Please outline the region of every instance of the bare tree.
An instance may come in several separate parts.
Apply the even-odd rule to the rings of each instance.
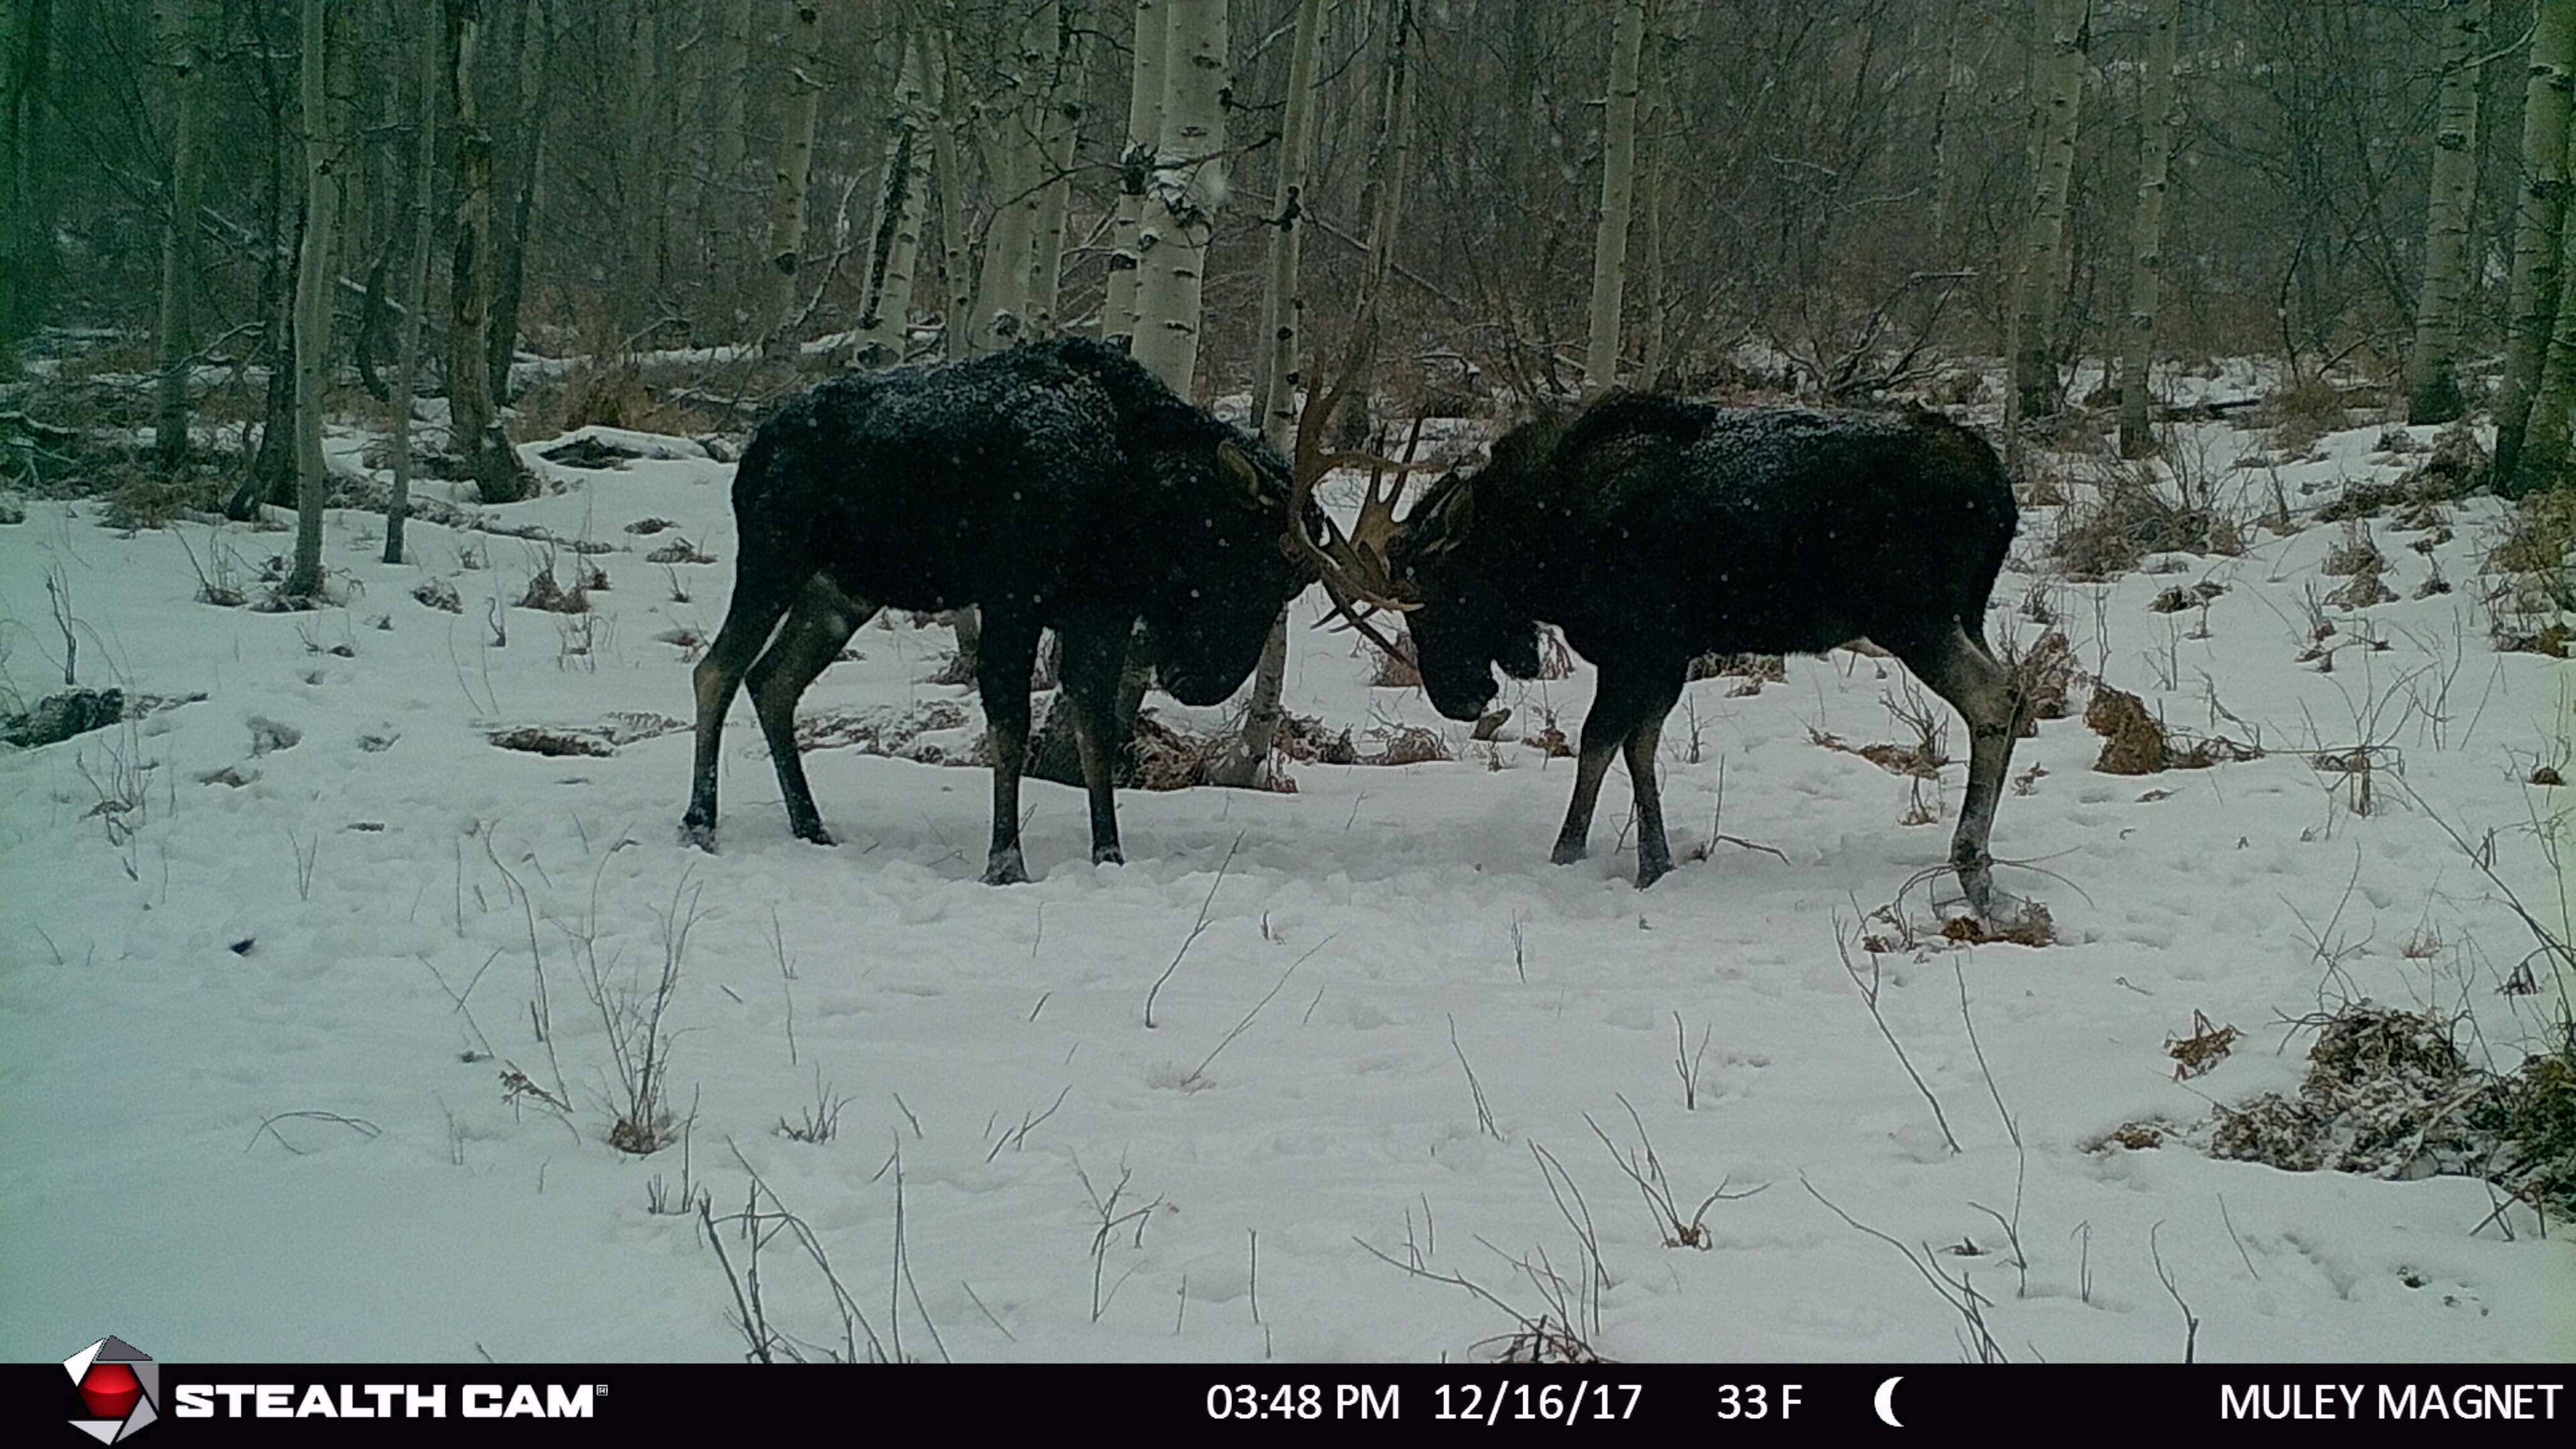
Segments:
[[[1139,234],[1138,317],[1132,347],[1136,358],[1184,397],[1191,396],[1199,348],[1201,300],[1207,253],[1226,191],[1222,97],[1228,86],[1230,37],[1226,0],[1168,0],[1170,27],[1167,40],[1164,103],[1152,185]]]
[[[2524,435],[2556,314],[2560,241],[2567,207],[2571,89],[2576,89],[2576,4],[2566,0],[2542,0],[2529,50],[2523,117],[2512,272],[2508,302],[2508,352],[2495,406],[2497,434],[2494,474],[2499,490],[2516,494],[2531,487],[2521,470]]]
[[[414,463],[412,427],[423,321],[427,306],[436,167],[437,103],[440,51],[437,0],[421,0],[411,7],[418,15],[417,80],[410,177],[411,195],[405,222],[411,232],[404,301],[391,406],[393,484],[387,506],[383,562],[397,564],[404,562],[404,538]]]
[[[1625,281],[1628,234],[1634,190],[1640,52],[1645,23],[1645,0],[1622,0],[1613,37],[1604,123],[1603,175],[1594,250],[1585,381],[1586,393],[1599,392],[1616,382],[1621,336],[1621,302]]]
[[[323,364],[328,345],[335,220],[338,208],[331,106],[326,86],[328,0],[302,0],[300,62],[306,219],[296,281],[296,441],[298,526],[292,566],[282,589],[287,598],[312,599],[321,589],[321,548],[328,475],[321,441]]]
[[[2064,294],[2067,221],[2089,46],[2089,0],[2052,0],[2040,14],[2045,29],[2034,74],[2031,211],[2022,244],[2013,316],[2012,390],[2020,419],[2053,414],[2059,402],[2056,331]]]
[[[509,444],[492,399],[488,366],[494,282],[492,235],[493,138],[481,122],[477,96],[483,0],[446,0],[449,56],[447,69],[457,140],[457,238],[451,277],[451,322],[447,368],[451,441],[486,503],[517,501],[533,493],[533,482]]]
[[[937,123],[930,102],[923,47],[915,37],[904,39],[894,101],[887,119],[888,130],[856,334],[857,361],[873,366],[899,361],[904,351],[925,210],[928,206],[931,150],[929,132]]]
[[[194,333],[192,321],[200,168],[197,153],[204,112],[203,48],[210,17],[198,0],[165,0],[156,7],[157,36],[174,101],[167,185],[168,213],[164,223],[159,307],[158,388],[155,453],[162,472],[175,476],[190,459],[191,380]]]
[[[2468,239],[2477,173],[2477,139],[2488,0],[2444,0],[2442,21],[2444,54],[2439,123],[2435,136],[2422,278],[2406,375],[2410,423],[2446,423],[2465,410],[2454,368],[2468,277]]]
[[[1147,200],[1156,172],[1156,153],[1162,136],[1162,113],[1166,95],[1165,72],[1170,30],[1168,0],[1136,0],[1132,49],[1135,56],[1125,143],[1119,159],[1119,188],[1111,238],[1108,281],[1100,327],[1102,338],[1116,344],[1131,345],[1135,333],[1142,230]]]
[[[823,83],[820,49],[820,16],[815,4],[801,0],[792,9],[788,60],[780,82],[782,125],[772,190],[767,257],[770,294],[764,317],[764,347],[773,355],[791,355],[798,339],[792,334],[797,314],[796,299],[808,204],[808,190]]]
[[[2182,124],[2175,82],[2179,0],[2149,0],[2146,16],[2149,36],[2140,103],[2140,154],[2137,198],[2132,216],[2130,291],[2120,388],[2119,448],[2123,457],[2140,458],[2155,452],[2156,444],[2150,425],[2149,373],[2155,344],[2163,267],[2164,222],[2169,164]]]
[[[1293,454],[1301,314],[1302,206],[1317,109],[1314,94],[1323,27],[1323,0],[1299,0],[1282,126],[1275,192],[1277,212],[1270,220],[1269,272],[1264,292],[1252,419],[1274,451]],[[1243,720],[1227,753],[1209,768],[1210,783],[1236,787],[1257,786],[1268,761],[1281,717],[1288,638],[1288,610],[1282,609],[1265,644]]]
[[[45,125],[49,103],[45,91],[53,43],[53,0],[0,0],[0,349],[6,349],[32,330],[40,314],[51,268],[51,246],[45,223],[45,175],[36,160],[46,149]]]

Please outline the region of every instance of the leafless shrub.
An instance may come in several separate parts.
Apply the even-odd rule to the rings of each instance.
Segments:
[[[2161,552],[2210,552],[2214,517],[2206,505],[2174,504],[2162,497],[2151,465],[2107,468],[2096,482],[2091,506],[2071,510],[2046,550],[2072,581],[2101,582],[2138,567],[2147,554]]]

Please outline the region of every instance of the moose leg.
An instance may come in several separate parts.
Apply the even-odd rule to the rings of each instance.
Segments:
[[[1644,890],[1673,869],[1661,808],[1656,759],[1662,725],[1679,694],[1679,683],[1647,699],[1643,714],[1626,739],[1625,757],[1632,780],[1638,837],[1639,860],[1636,885]],[[1683,672],[1676,669],[1674,677],[1677,681]]]
[[[1062,682],[1072,706],[1077,747],[1088,798],[1092,845],[1091,860],[1096,864],[1124,863],[1115,813],[1114,789],[1117,753],[1124,746],[1117,725],[1117,706],[1130,629],[1124,621],[1068,624],[1063,631]]]
[[[988,862],[981,880],[988,885],[1018,884],[1028,881],[1019,835],[1019,784],[1026,757],[1030,722],[1030,683],[1039,634],[1038,625],[1016,614],[987,607],[983,612],[983,627],[976,658],[976,673],[987,724],[987,744],[993,771],[993,814]]]
[[[1647,716],[1649,705],[1658,688],[1629,670],[1603,666],[1596,699],[1581,728],[1576,782],[1565,820],[1551,854],[1552,864],[1571,864],[1586,857],[1589,828],[1601,786],[1612,757]],[[1657,722],[1671,702],[1668,696],[1652,712]]]
[[[747,683],[772,757],[793,835],[815,844],[830,845],[836,843],[821,823],[794,737],[794,709],[802,693],[832,661],[857,628],[875,612],[874,604],[851,598],[818,573],[806,583],[778,634],[749,670]]]
[[[1992,888],[1989,837],[2020,719],[2021,697],[2009,671],[1991,655],[1981,638],[1955,623],[1947,634],[1927,646],[1891,648],[1925,684],[1956,708],[1968,726],[1972,746],[1966,794],[1952,845],[1951,858],[1972,910],[1982,919],[1992,915]]]
[[[717,811],[717,766],[724,719],[736,690],[793,599],[793,586],[781,586],[776,579],[747,573],[739,578],[725,619],[717,635],[693,673],[696,714],[691,798],[681,826],[682,841],[713,852]]]

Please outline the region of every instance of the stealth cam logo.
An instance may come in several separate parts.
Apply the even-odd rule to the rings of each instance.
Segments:
[[[145,1354],[112,1335],[90,1345],[62,1363],[91,1413],[98,1417],[70,1420],[71,1425],[106,1444],[120,1442],[159,1418],[157,1402],[160,1389],[158,1365]]]

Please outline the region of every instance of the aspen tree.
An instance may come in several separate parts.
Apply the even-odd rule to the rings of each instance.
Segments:
[[[2153,452],[2156,446],[2150,423],[2149,374],[2157,327],[2163,259],[2163,226],[2170,160],[2184,119],[2176,97],[2175,78],[2179,0],[2150,0],[2146,14],[2149,35],[2140,106],[2140,154],[2138,193],[2132,217],[2130,294],[2126,322],[2120,390],[2119,448],[2124,457],[2141,458]]]
[[[1614,30],[1604,122],[1604,161],[1600,205],[1594,243],[1588,342],[1585,364],[1585,392],[1594,394],[1615,384],[1621,339],[1621,302],[1625,284],[1627,237],[1634,193],[1640,51],[1645,23],[1645,0],[1622,0]]]
[[[2483,69],[2480,49],[2486,33],[2487,0],[2445,0],[2443,7],[2444,61],[2427,212],[2424,269],[2406,375],[2409,422],[2418,424],[2448,422],[2465,410],[2454,369],[2468,278],[2467,240],[2475,191],[2478,117]]]
[[[2576,65],[2576,0],[2540,0],[2527,65],[2512,272],[2508,296],[2508,345],[2506,363],[2495,406],[2497,433],[2494,474],[2500,492],[2521,492],[2521,448],[2556,314],[2560,244],[2569,188],[2568,141]]]

